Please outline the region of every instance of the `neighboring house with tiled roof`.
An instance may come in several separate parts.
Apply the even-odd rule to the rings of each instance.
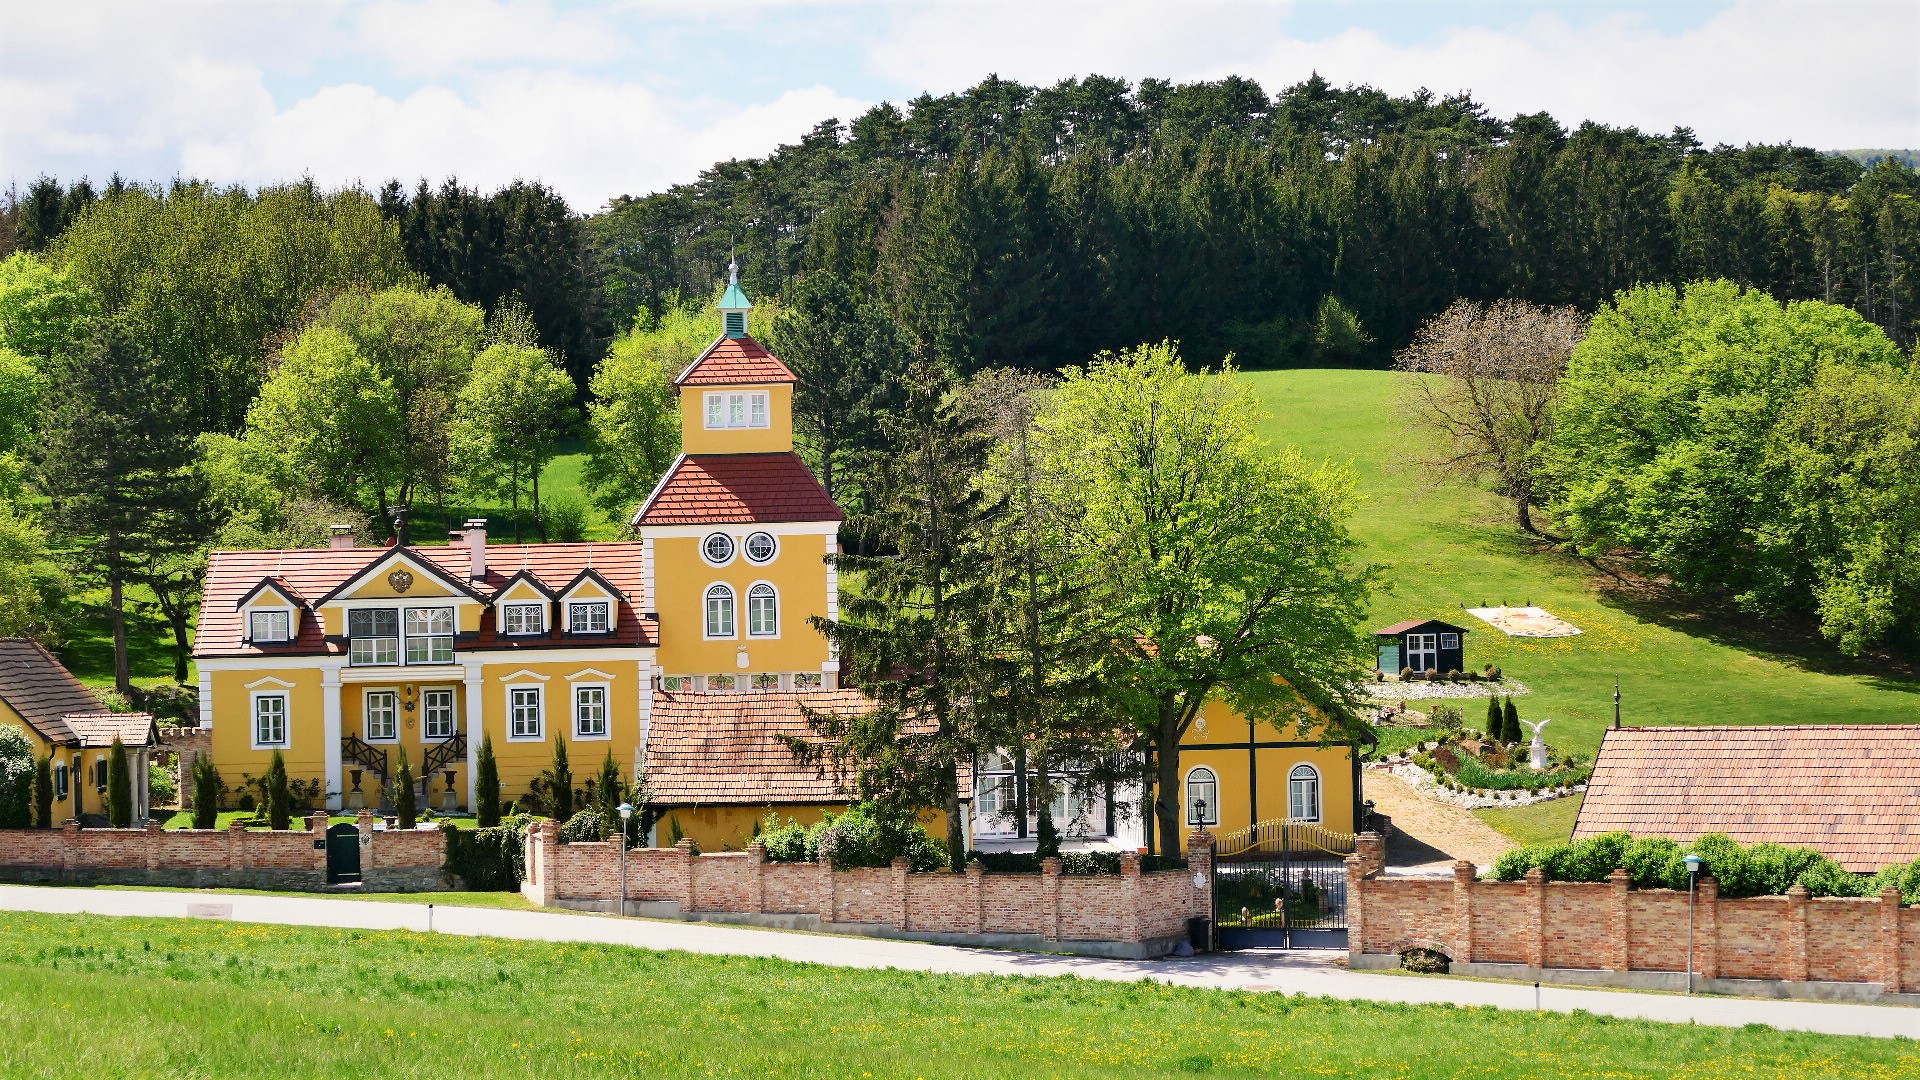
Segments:
[[[136,823],[146,817],[149,756],[158,739],[154,717],[144,712],[113,713],[39,642],[24,638],[0,638],[0,723],[16,723],[26,731],[37,756],[51,756],[54,791],[52,823],[78,817],[105,814],[106,766],[112,743],[117,736],[128,750],[135,806],[133,816]]]
[[[1920,858],[1920,725],[1807,725],[1801,726],[1653,727],[1610,729],[1605,733],[1573,835],[1577,839],[1614,831],[1688,841],[1706,833],[1724,833],[1743,843],[1771,842],[1818,849],[1850,871],[1864,873]]]

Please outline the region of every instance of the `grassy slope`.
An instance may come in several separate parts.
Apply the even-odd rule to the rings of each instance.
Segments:
[[[1382,1005],[1157,985],[834,969],[762,959],[650,952],[618,947],[177,920],[132,920],[8,913],[0,916],[0,1010],[33,1019],[35,1037],[0,1040],[0,1074],[12,1077],[155,1075],[444,1077],[448,1075],[621,1076],[1151,1076],[1201,1073],[1235,1075],[1749,1077],[1892,1077],[1913,1075],[1920,1062],[1914,1043],[1450,1007]]]
[[[1294,444],[1309,456],[1353,464],[1367,499],[1353,528],[1367,559],[1389,565],[1391,588],[1377,598],[1371,617],[1376,626],[1411,617],[1441,617],[1473,628],[1467,643],[1469,665],[1497,664],[1534,691],[1517,701],[1524,719],[1554,718],[1546,733],[1556,745],[1592,752],[1612,716],[1613,679],[1620,677],[1625,722],[1641,724],[1706,724],[1910,721],[1920,702],[1920,681],[1883,676],[1823,651],[1801,656],[1730,637],[1722,627],[1692,614],[1603,595],[1595,586],[1601,577],[1583,561],[1533,547],[1513,524],[1505,503],[1486,491],[1456,485],[1434,486],[1416,469],[1403,466],[1405,434],[1393,403],[1398,375],[1376,371],[1296,370],[1248,373],[1272,416],[1263,433],[1276,444]],[[1548,642],[1508,639],[1459,610],[1484,603],[1536,603],[1582,627],[1582,636]],[[1508,822],[1514,834],[1534,838],[1542,832],[1527,819],[1565,814],[1547,803],[1541,810],[1503,811],[1495,823]]]

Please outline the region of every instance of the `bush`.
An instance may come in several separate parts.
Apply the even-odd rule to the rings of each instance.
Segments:
[[[1455,734],[1462,730],[1464,723],[1464,717],[1460,709],[1446,704],[1434,704],[1428,710],[1428,726],[1448,736]]]
[[[442,829],[447,841],[445,871],[460,878],[468,891],[514,891],[525,878],[524,846],[525,830],[531,818],[519,816],[502,825],[468,831],[443,823]]]
[[[789,818],[784,824],[772,813],[762,821],[757,839],[765,847],[767,860],[771,862],[814,862],[817,857],[817,838],[804,826]]]
[[[1404,666],[1400,669],[1399,678],[1403,681],[1410,681],[1413,675],[1413,671],[1410,666]]]
[[[1689,885],[1684,856],[1690,852],[1705,859],[1701,875],[1715,877],[1722,895],[1731,898],[1783,894],[1794,884],[1804,885],[1815,896],[1859,896],[1876,894],[1880,886],[1847,871],[1815,850],[1765,843],[1744,847],[1723,834],[1702,835],[1688,849],[1667,838],[1632,839],[1628,834],[1615,832],[1569,843],[1522,847],[1503,854],[1494,865],[1494,878],[1505,881],[1521,880],[1531,868],[1540,867],[1549,879],[1573,882],[1605,882],[1615,868],[1625,868],[1634,887],[1684,890]]]
[[[563,843],[599,842],[606,836],[603,819],[595,809],[585,809],[576,813],[563,824],[559,831],[559,840]]]
[[[905,855],[910,859],[913,871],[924,872],[947,869],[948,859],[945,845],[916,821],[891,820],[882,816],[870,804],[856,803],[840,815],[825,815],[815,828],[813,843],[817,858],[827,859],[836,869],[889,866],[894,856]]]
[[[160,766],[156,762],[149,770],[149,806],[174,806],[178,797],[178,788],[174,769]]]
[[[0,725],[0,828],[26,828],[33,822],[33,790],[35,766],[32,745],[23,729],[13,725]]]
[[[1411,972],[1429,974],[1447,974],[1450,970],[1450,960],[1444,953],[1425,948],[1411,948],[1401,953],[1401,968]]]
[[[198,688],[179,684],[164,683],[137,689],[136,694],[141,709],[152,714],[161,723],[173,722],[184,724],[197,720],[198,710]]]
[[[1541,773],[1533,771],[1529,768],[1509,769],[1490,768],[1474,758],[1468,757],[1461,760],[1456,774],[1461,781],[1469,786],[1499,790],[1537,790],[1543,787],[1584,782],[1590,775],[1590,770],[1583,768],[1562,769]]]
[[[539,514],[545,540],[558,543],[572,543],[584,540],[587,527],[587,507],[579,499],[563,495],[546,500]]]
[[[1886,888],[1894,888],[1901,893],[1903,903],[1907,905],[1920,905],[1920,859],[1908,864],[1897,864],[1885,868],[1868,881],[1861,894],[1868,896],[1876,896]]]

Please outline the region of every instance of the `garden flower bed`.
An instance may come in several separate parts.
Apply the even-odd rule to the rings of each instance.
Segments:
[[[1504,744],[1470,731],[1461,731],[1420,743],[1383,762],[1391,773],[1428,798],[1471,809],[1526,805],[1552,800],[1585,791],[1592,767],[1573,754],[1550,756],[1551,768],[1536,771],[1527,763],[1528,749],[1525,744]]]

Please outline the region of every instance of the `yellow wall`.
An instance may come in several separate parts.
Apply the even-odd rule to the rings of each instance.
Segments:
[[[554,734],[563,733],[568,741],[568,759],[576,789],[597,773],[610,747],[624,779],[630,781],[639,731],[640,664],[632,659],[532,663],[509,658],[486,666],[482,688],[484,728],[491,736],[503,801],[524,797],[529,781],[551,765]],[[578,682],[607,684],[610,740],[578,740],[573,735],[573,693],[569,676],[589,668],[612,675],[609,679],[585,675]],[[510,686],[536,685],[544,686],[544,737],[538,742],[508,741],[507,691]],[[463,769],[456,777],[456,789],[465,798],[466,778]],[[463,727],[471,740],[479,738],[479,729]],[[549,676],[545,681],[519,673]]]
[[[1335,832],[1353,832],[1353,788],[1351,749],[1344,746],[1261,747],[1250,754],[1246,743],[1313,743],[1318,737],[1318,728],[1303,734],[1293,723],[1276,726],[1264,722],[1253,725],[1251,741],[1247,720],[1221,701],[1210,701],[1203,712],[1205,731],[1196,723],[1183,740],[1180,765],[1182,779],[1181,804],[1184,808],[1186,773],[1202,765],[1212,769],[1218,777],[1219,823],[1207,827],[1215,835],[1245,828],[1255,822],[1288,817],[1288,776],[1293,768],[1302,763],[1314,766],[1320,773],[1322,825]],[[1249,803],[1256,775],[1258,807]],[[1183,825],[1182,845],[1193,828]],[[1210,748],[1233,743],[1241,744],[1235,749]]]
[[[256,690],[284,692],[288,695],[288,745],[281,748],[290,780],[317,780],[324,774],[325,756],[321,673],[317,670],[276,669],[264,671],[219,670],[210,673],[213,683],[213,729],[210,753],[224,783],[237,794],[243,785],[243,773],[258,778],[266,773],[273,751],[269,749],[252,750],[252,695]],[[291,689],[268,683],[249,689],[247,684],[270,678],[293,685]]]
[[[0,702],[0,724],[14,724],[25,732],[36,760],[51,753],[54,764],[65,762],[70,768],[69,792],[66,798],[59,798],[57,791],[51,809],[51,823],[56,827],[65,820],[84,814],[106,814],[105,797],[94,784],[94,771],[100,762],[107,760],[111,752],[108,748],[85,749],[54,745],[43,738],[38,731],[4,702]],[[129,750],[130,764],[136,751]]]
[[[732,805],[681,807],[669,809],[661,815],[655,830],[659,846],[670,846],[675,821],[683,837],[693,839],[702,852],[743,851],[756,835],[756,829],[770,813],[783,825],[789,820],[808,826],[818,822],[825,813],[842,813],[846,804],[809,805],[779,804],[775,805]],[[944,811],[930,809],[920,812],[921,824],[937,839],[944,839],[947,819]]]
[[[699,555],[700,537],[662,537],[654,540],[656,604],[661,626],[658,662],[666,674],[743,674],[753,672],[818,672],[829,656],[826,639],[807,623],[808,616],[827,613],[826,536],[816,534],[782,535],[773,527],[780,549],[768,565],[752,565],[739,550],[746,535],[762,526],[715,527],[736,537],[736,555],[726,566],[715,568]],[[749,587],[758,580],[774,584],[779,598],[779,637],[758,638],[747,635],[747,596]],[[731,586],[736,596],[736,638],[706,641],[704,601],[706,589],[717,581]],[[736,657],[742,644],[748,648],[748,667],[739,667]]]
[[[792,385],[784,383],[744,385],[701,385],[681,387],[680,394],[682,417],[682,450],[689,454],[724,454],[790,452],[793,448],[793,432],[791,416]],[[769,393],[769,427],[763,428],[706,429],[705,424],[705,395],[710,392],[765,391]]]

